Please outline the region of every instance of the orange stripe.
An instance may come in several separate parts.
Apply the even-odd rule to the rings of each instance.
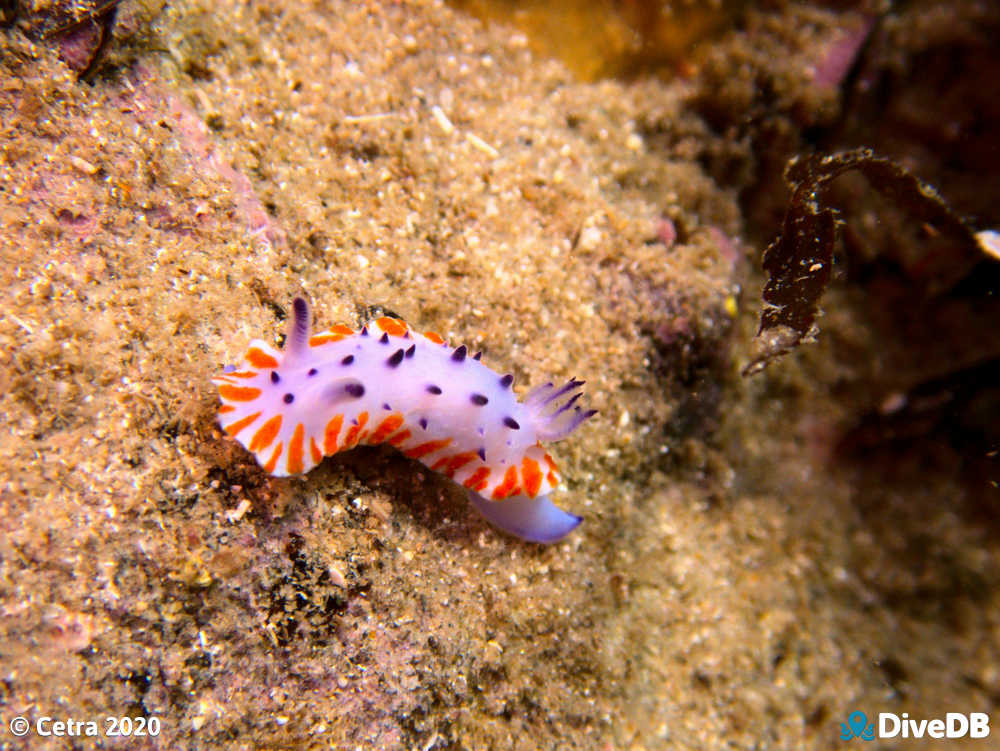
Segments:
[[[550,470],[546,473],[546,478],[553,487],[558,486],[559,482],[557,466],[551,456],[547,453],[545,453],[543,458]]]
[[[428,339],[437,344],[445,344],[444,339],[437,333],[432,331],[424,332],[424,336]]]
[[[393,435],[388,439],[388,443],[394,446],[398,446],[404,442],[411,437],[411,432],[407,429]]]
[[[527,495],[533,498],[538,494],[542,483],[543,477],[538,463],[530,458],[525,457],[522,463],[522,475],[524,479],[524,484]]]
[[[278,361],[268,354],[256,347],[252,347],[248,351],[245,357],[246,361],[255,367],[261,369],[273,369],[278,367]]]
[[[330,455],[334,454],[338,451],[337,438],[341,430],[343,419],[343,415],[338,414],[331,419],[326,426],[324,438],[324,455]]]
[[[318,464],[322,461],[323,455],[321,451],[316,443],[314,438],[310,436],[310,449],[312,458],[314,463]]]
[[[430,441],[420,444],[403,452],[407,456],[411,458],[418,459],[448,446],[452,440],[451,438]]]
[[[389,317],[381,317],[376,320],[376,324],[385,332],[392,336],[404,336],[408,328],[407,324],[401,320]]]
[[[345,438],[342,448],[345,449],[356,446],[360,440],[364,437],[361,432],[368,420],[368,413],[366,411],[359,414],[356,419],[357,424],[351,426]]]
[[[257,431],[251,440],[248,449],[252,452],[256,452],[265,448],[271,444],[277,436],[281,426],[282,420],[282,415],[276,415],[263,424]]]
[[[338,333],[325,332],[320,334],[310,337],[309,344],[312,347],[320,346],[329,343],[343,340],[345,336]]]
[[[352,329],[344,325],[334,325],[328,330],[334,333],[341,334],[345,336],[350,336],[355,334],[356,332]]]
[[[492,497],[495,500],[501,500],[511,495],[516,487],[517,481],[517,471],[516,467],[512,466],[507,469],[502,482],[493,490]]]
[[[262,394],[260,389],[252,387],[241,387],[228,384],[223,384],[218,387],[219,394],[222,398],[234,401],[252,401]]]
[[[261,412],[256,412],[225,427],[226,432],[232,436],[236,435],[260,417]]]
[[[282,451],[283,447],[283,443],[279,443],[276,448],[271,457],[264,466],[264,468],[269,474],[273,474]]]
[[[445,455],[428,467],[433,471],[442,471],[454,455]]]
[[[257,377],[258,372],[254,371],[234,371],[232,372],[219,374],[216,378],[240,378],[245,379]]]
[[[475,452],[468,452],[459,454],[452,457],[443,473],[452,478],[458,470],[473,460],[478,458],[478,454]]]
[[[478,491],[482,490],[487,484],[487,479],[491,471],[489,467],[482,466],[478,469],[468,478],[464,481],[463,485],[468,488]]]
[[[403,422],[404,418],[402,414],[397,413],[393,413],[381,421],[370,437],[368,442],[373,445],[383,442],[386,438],[397,430]]]
[[[223,404],[218,409],[218,414],[222,414],[230,412],[237,410],[233,405]]]
[[[294,430],[289,446],[289,450],[287,462],[287,469],[290,474],[301,474],[304,468],[303,457],[304,427],[302,423],[299,423]]]

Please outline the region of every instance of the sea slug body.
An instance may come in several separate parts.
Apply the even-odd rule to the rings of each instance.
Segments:
[[[213,377],[220,395],[219,422],[222,428],[253,454],[261,466],[272,475],[284,476],[307,473],[326,456],[361,445],[389,444],[466,488],[471,502],[493,524],[524,539],[539,542],[556,542],[578,526],[581,518],[557,508],[547,496],[559,483],[559,470],[540,442],[562,440],[596,412],[577,406],[583,381],[571,380],[560,387],[549,382],[533,390],[519,403],[512,389],[513,375],[500,375],[484,365],[463,346],[451,348],[436,333],[418,334],[400,319],[381,317],[357,332],[341,325],[313,334],[308,303],[303,298],[295,298],[285,349],[281,352],[259,340],[252,341],[242,363]]]

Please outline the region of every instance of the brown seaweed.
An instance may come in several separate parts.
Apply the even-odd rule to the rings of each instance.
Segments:
[[[829,283],[839,220],[836,208],[830,205],[825,190],[831,180],[850,170],[858,170],[872,187],[913,218],[951,242],[957,256],[982,257],[982,248],[975,234],[934,189],[891,160],[876,156],[870,149],[858,149],[829,155],[816,154],[793,158],[787,165],[784,176],[793,191],[784,219],[781,234],[765,249],[762,265],[770,276],[764,288],[761,319],[750,363],[742,370],[745,376],[757,373],[773,360],[819,333],[815,321],[821,296]]]

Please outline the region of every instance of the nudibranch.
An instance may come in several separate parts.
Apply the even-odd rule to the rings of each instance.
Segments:
[[[471,503],[493,524],[527,541],[556,542],[577,527],[582,519],[553,505],[548,495],[559,483],[559,470],[540,442],[562,440],[596,412],[576,405],[584,382],[572,379],[563,385],[543,383],[519,402],[512,389],[513,375],[500,375],[480,362],[480,354],[470,355],[465,346],[451,347],[436,333],[418,334],[399,318],[379,317],[357,332],[343,325],[313,334],[309,306],[303,298],[295,298],[284,350],[280,351],[259,340],[252,341],[241,365],[227,368],[213,379],[220,395],[219,422],[222,428],[253,454],[260,465],[273,476],[306,474],[326,456],[361,445],[389,444],[466,488]]]

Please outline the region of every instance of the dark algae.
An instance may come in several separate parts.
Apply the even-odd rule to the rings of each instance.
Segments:
[[[830,204],[826,189],[829,182],[849,171],[861,172],[871,186],[908,214],[914,222],[922,223],[936,234],[951,239],[956,266],[964,259],[981,257],[982,250],[974,232],[949,206],[933,187],[923,182],[892,160],[877,156],[864,148],[827,155],[816,154],[793,158],[786,167],[785,180],[793,189],[780,234],[764,251],[763,268],[769,275],[762,294],[763,306],[753,356],[742,372],[747,376],[758,372],[774,359],[786,353],[818,333],[816,323],[819,301],[830,280],[839,223],[838,210]]]

